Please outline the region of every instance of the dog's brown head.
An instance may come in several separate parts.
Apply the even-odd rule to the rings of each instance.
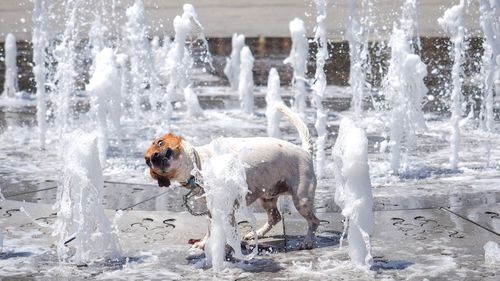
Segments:
[[[182,151],[181,138],[172,134],[166,134],[164,136],[154,140],[152,144],[145,153],[145,162],[150,168],[150,173],[153,178],[157,180],[160,187],[164,186],[167,187],[170,185],[170,180],[176,177],[178,162],[180,161],[179,157]]]

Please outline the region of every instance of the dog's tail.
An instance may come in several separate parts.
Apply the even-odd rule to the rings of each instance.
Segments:
[[[308,130],[307,126],[300,116],[295,113],[291,109],[281,102],[275,103],[276,109],[282,113],[292,124],[297,130],[302,143],[302,148],[308,152],[312,154],[312,147],[309,130]]]

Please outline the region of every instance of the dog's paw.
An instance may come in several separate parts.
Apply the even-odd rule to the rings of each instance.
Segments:
[[[313,239],[309,239],[305,238],[300,244],[299,242],[298,249],[301,250],[310,250],[314,248],[314,243]]]
[[[255,240],[255,234],[253,231],[248,233],[243,237],[243,240]],[[263,234],[262,234],[257,231],[256,233],[258,238],[259,239],[263,237]]]
[[[192,244],[191,248],[195,248],[199,249],[204,250],[206,242],[207,241],[202,240],[197,242],[196,242]]]

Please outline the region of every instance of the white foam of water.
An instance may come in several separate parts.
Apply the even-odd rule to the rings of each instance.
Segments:
[[[94,64],[94,73],[90,79],[87,88],[90,94],[91,105],[97,121],[98,142],[100,161],[105,164],[106,158],[106,153],[108,145],[108,138],[109,130],[107,120],[110,119],[115,130],[122,137],[120,120],[122,115],[121,108],[122,99],[121,94],[121,78],[117,68],[115,56],[111,48],[105,48],[96,54]]]
[[[484,131],[490,134],[493,132],[494,112],[494,106],[495,76],[497,76],[496,79],[500,79],[500,68],[499,63],[495,58],[500,57],[500,45],[496,43],[500,35],[500,23],[497,18],[500,18],[500,3],[497,1],[482,0],[480,7],[480,21],[483,31],[485,39],[483,43],[484,52],[482,58],[481,72],[484,80],[483,83],[484,96],[480,114],[481,126]],[[489,139],[486,144],[486,149],[488,157],[487,164],[490,167],[491,149],[491,142]],[[500,92],[500,87],[497,86],[496,93]]]
[[[246,204],[246,196],[249,191],[246,181],[245,167],[241,160],[239,155],[232,152],[228,143],[223,139],[219,139],[212,142],[214,154],[205,165],[202,171],[206,193],[207,206],[211,214],[210,237],[207,242],[205,249],[208,264],[218,271],[224,268],[226,244],[233,249],[235,258],[244,259],[252,258],[256,253],[258,247],[254,247],[254,252],[245,257],[241,250],[241,235],[238,231],[237,227],[237,223],[242,216],[250,222],[254,231],[255,231],[256,220]]]
[[[46,74],[47,74],[45,65],[46,61],[45,48],[47,47],[46,34],[46,25],[45,4],[45,0],[36,0],[34,3],[33,18],[33,34],[32,38],[33,48],[33,61],[34,65],[33,70],[36,87],[37,111],[38,134],[39,140],[39,146],[41,149],[45,149],[46,139],[47,124],[46,115],[47,111],[46,82]]]
[[[395,174],[399,172],[402,155],[402,150],[411,151],[415,145],[417,131],[423,131],[426,127],[422,109],[426,95],[428,91],[423,80],[427,75],[427,69],[425,64],[421,60],[419,55],[414,54],[410,45],[411,40],[409,35],[403,30],[394,26],[390,41],[391,51],[391,57],[388,72],[384,80],[384,88],[383,92],[391,109],[390,130],[390,142],[389,144],[391,149],[390,168]],[[403,164],[408,170],[408,162]]]
[[[212,58],[211,54],[209,50],[208,42],[204,33],[204,28],[199,19],[198,15],[195,10],[193,5],[189,4],[184,4],[183,7],[183,13],[187,15],[194,24],[194,26],[197,32],[196,33],[197,38],[201,40],[203,45],[203,62],[208,64],[210,67],[210,69],[214,70],[214,68],[212,64]]]
[[[306,29],[303,21],[298,18],[294,18],[289,24],[289,28],[292,41],[292,45],[290,54],[284,61],[285,64],[290,64],[293,69],[293,78],[294,100],[293,106],[294,110],[303,116],[306,114],[306,91],[305,84],[306,80],[307,62],[309,48],[308,41],[306,34]]]
[[[92,46],[91,53],[94,63],[92,66],[91,73],[95,68],[95,62],[97,54],[105,47],[105,34],[107,30],[106,26],[102,23],[100,14],[95,14],[95,18],[89,31],[89,41],[91,48]]]
[[[52,79],[48,82],[54,87],[55,98],[52,100],[55,107],[55,121],[59,139],[63,134],[69,130],[72,124],[71,111],[71,100],[76,91],[76,81],[75,77],[82,75],[76,67],[76,44],[78,33],[81,27],[78,18],[78,12],[83,4],[81,0],[74,1],[66,1],[65,6],[64,19],[66,23],[63,35],[62,40],[55,48],[53,52],[54,60],[57,66],[56,73],[52,76],[48,76]]]
[[[267,87],[267,91],[265,99],[266,101],[266,107],[267,129],[267,133],[269,137],[281,138],[281,134],[279,126],[280,120],[280,115],[279,111],[275,108],[275,103],[281,103],[282,99],[280,93],[280,78],[278,73],[275,68],[271,68],[269,72]]]
[[[17,57],[17,53],[16,38],[12,33],[8,33],[5,38],[4,51],[5,49],[5,59],[4,57],[5,65],[5,79],[3,92],[2,94],[3,98],[14,98],[16,93],[18,92],[18,71],[16,57]]]
[[[151,42],[151,48],[152,52],[153,64],[152,69],[156,75],[157,83],[164,84],[168,84],[169,81],[165,80],[165,75],[162,75],[162,72],[165,67],[165,65],[168,61],[168,55],[173,44],[170,38],[166,36],[163,40],[162,44],[160,46],[160,38],[156,35]],[[151,109],[154,113],[153,120],[157,119],[155,123],[163,124],[162,119],[170,120],[172,107],[171,106],[169,97],[166,97],[162,87],[157,87],[157,91],[151,95]],[[167,110],[163,110],[164,107]],[[163,111],[167,111],[164,114]]]
[[[241,51],[240,56],[240,68],[238,89],[239,95],[240,105],[243,112],[252,116],[253,112],[254,99],[253,96],[254,87],[253,72],[254,58],[248,46],[244,46]]]
[[[124,48],[130,63],[130,71],[129,78],[131,79],[130,88],[131,97],[125,97],[130,99],[133,109],[134,118],[137,120],[143,115],[143,104],[151,104],[151,100],[157,100],[161,92],[159,88],[158,73],[154,68],[154,63],[151,51],[151,47],[147,38],[145,11],[143,0],[136,0],[132,6],[126,9],[126,13],[127,21],[124,28],[124,35],[126,47]],[[159,112],[151,110],[152,115],[151,118],[152,119],[158,116]],[[149,90],[146,92],[146,85],[149,85]],[[151,94],[147,95],[148,91]]]
[[[462,116],[461,104],[462,100],[462,81],[463,71],[462,66],[464,54],[466,49],[464,17],[465,1],[461,0],[459,4],[447,9],[442,17],[438,19],[439,25],[450,35],[450,39],[453,44],[453,48],[450,50],[450,54],[454,59],[452,70],[452,85],[450,109],[451,113],[450,125],[451,133],[450,141],[451,153],[449,160],[452,169],[457,169],[459,160],[460,142],[460,132],[459,123]]]
[[[322,103],[327,85],[326,76],[324,70],[324,66],[328,57],[328,50],[326,24],[326,20],[327,16],[326,11],[328,0],[315,0],[316,5],[317,15],[316,20],[317,24],[315,36],[315,40],[319,46],[316,55],[316,64],[315,81],[311,88],[314,90],[313,103],[316,108],[316,116],[315,127],[318,135],[316,141],[316,174],[319,179],[323,178],[324,174],[326,158],[325,154],[325,144],[327,137],[326,120],[327,122],[327,114],[324,109]]]
[[[339,134],[333,149],[334,167],[335,177],[337,185],[335,196],[335,202],[342,210],[342,215],[346,217],[346,228],[348,231],[349,255],[353,264],[361,267],[365,267],[371,265],[370,240],[370,236],[373,230],[374,221],[373,210],[373,200],[368,162],[367,147],[368,141],[364,130],[356,126],[354,122],[347,118],[343,118],[340,125]]]
[[[367,0],[362,1],[362,9],[358,9],[357,4],[358,0],[349,0],[349,20],[346,35],[349,44],[350,62],[350,70],[349,83],[351,88],[352,96],[351,107],[356,115],[360,115],[363,110],[363,102],[366,80],[366,69],[369,69],[368,64],[368,41],[366,28],[363,24],[364,22],[357,13],[362,13],[363,9],[367,8]]]
[[[186,102],[187,108],[187,113],[189,117],[193,118],[202,117],[203,115],[203,111],[199,103],[198,98],[196,94],[190,86],[187,86],[184,90],[184,97]]]
[[[63,160],[62,173],[59,183],[57,194],[57,201],[54,207],[57,212],[57,219],[54,225],[53,236],[59,237],[56,243],[58,257],[61,262],[88,263],[100,259],[119,257],[121,252],[117,234],[117,229],[113,227],[105,215],[102,200],[103,178],[98,154],[96,137],[78,130],[65,136],[62,151]],[[64,243],[74,237],[67,247]]]
[[[175,34],[174,41],[168,53],[165,67],[162,72],[167,76],[168,81],[167,90],[167,95],[164,103],[167,107],[167,115],[171,116],[172,109],[170,103],[174,96],[178,95],[179,90],[183,92],[189,116],[194,117],[199,116],[203,113],[199,104],[197,95],[192,91],[190,91],[190,71],[193,65],[192,51],[185,47],[185,43],[193,29],[193,25],[200,30],[197,37],[202,40],[205,47],[205,62],[211,63],[211,58],[208,49],[208,44],[203,33],[203,27],[200,22],[197,14],[193,6],[189,4],[184,4],[183,9],[183,15],[175,17],[173,22]]]
[[[151,42],[151,47],[153,58],[155,71],[160,72],[163,68],[167,60],[169,51],[172,46],[172,43],[169,37],[167,37],[163,38],[163,41],[161,45],[160,42],[160,38],[156,35]]]
[[[485,264],[490,265],[499,265],[500,263],[500,248],[498,244],[492,241],[488,241],[483,247],[485,254],[484,253]]]
[[[181,89],[185,88],[188,84],[189,74],[188,70],[192,62],[191,61],[189,53],[185,46],[187,38],[192,29],[189,15],[183,13],[182,16],[176,16],[173,22],[175,34],[174,40],[172,44],[173,45],[168,53],[165,72],[168,77],[167,95],[175,95],[175,91],[180,88]]]
[[[445,273],[457,268],[457,264],[451,256],[433,256],[435,257],[427,256],[427,263],[418,263],[408,268],[414,273],[412,273],[407,275],[406,278],[408,280],[424,280],[424,278],[439,278]]]
[[[233,33],[232,38],[232,48],[231,53],[229,58],[226,58],[226,65],[224,69],[224,73],[228,79],[232,90],[234,91],[238,90],[239,81],[240,65],[240,54],[242,49],[245,45],[245,36],[242,34]]]
[[[418,13],[417,0],[405,0],[402,9],[401,28],[405,33],[408,37],[408,38],[411,43],[410,45],[413,52],[419,51],[421,48],[421,44],[419,36]]]

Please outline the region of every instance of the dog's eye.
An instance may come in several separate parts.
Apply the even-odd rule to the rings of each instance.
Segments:
[[[159,147],[161,147],[163,145],[163,141],[159,141],[157,145]]]
[[[167,157],[165,158],[170,158],[171,157],[173,153],[172,149],[168,148],[165,155]]]
[[[151,166],[151,163],[150,158],[145,158],[145,161],[148,166]]]

